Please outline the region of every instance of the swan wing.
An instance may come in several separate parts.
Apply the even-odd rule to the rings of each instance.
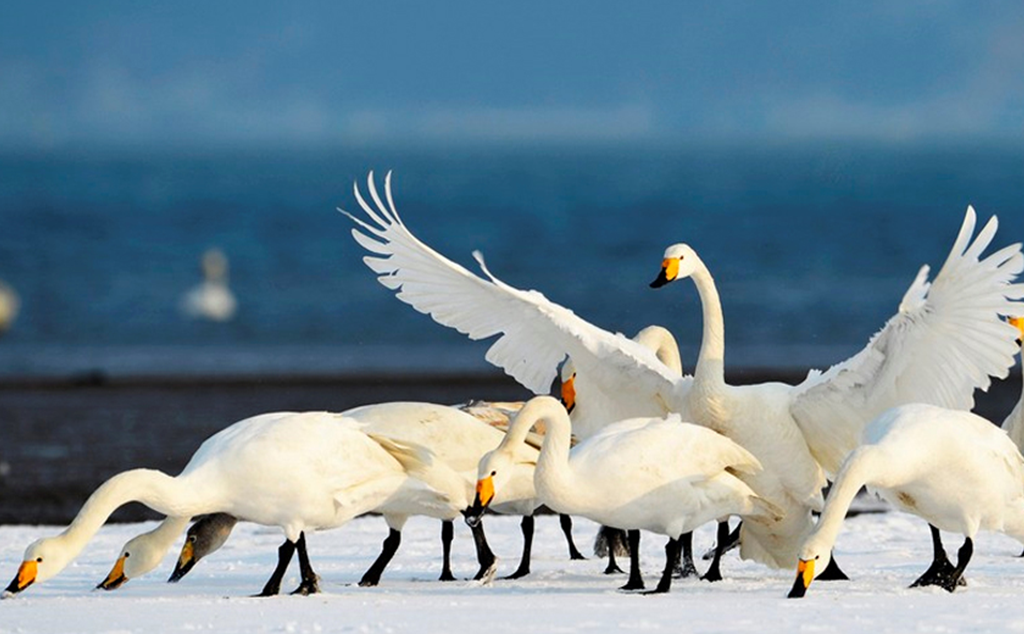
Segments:
[[[1012,283],[1024,267],[1020,244],[1009,246],[982,258],[981,253],[990,245],[998,225],[994,216],[972,240],[976,219],[974,209],[968,207],[961,230],[943,267],[932,282],[928,281],[929,267],[923,266],[903,298],[897,312],[858,354],[822,373],[812,372],[805,381],[794,389],[791,411],[816,459],[833,475],[847,453],[859,444],[861,432],[867,423],[884,410],[903,403],[922,402],[966,411],[974,407],[973,390],[989,388],[991,376],[1005,377],[1014,361],[1016,330],[999,317],[1021,311],[1020,304],[1013,301],[1024,297],[1024,284]]]
[[[558,366],[568,354],[579,368],[595,374],[595,380],[621,386],[623,372],[647,380],[653,390],[672,390],[672,373],[646,348],[620,334],[612,334],[581,319],[570,310],[550,301],[537,291],[516,289],[491,275],[479,253],[474,253],[486,279],[451,261],[415,237],[404,224],[396,211],[391,192],[390,171],[385,179],[386,204],[378,194],[371,171],[368,177],[368,189],[373,205],[365,201],[356,184],[354,190],[356,199],[367,216],[363,219],[347,214],[358,226],[351,231],[355,241],[373,255],[364,257],[365,264],[376,273],[381,284],[393,291],[399,299],[443,325],[457,330],[474,340],[497,337],[485,358],[536,394],[547,394],[556,375]]]

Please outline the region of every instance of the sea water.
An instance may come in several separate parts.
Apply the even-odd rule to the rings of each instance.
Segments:
[[[270,148],[164,152],[80,151],[0,156],[0,277],[19,292],[21,315],[0,342],[0,377],[59,376],[98,372],[119,375],[403,373],[489,369],[483,359],[486,343],[472,343],[396,300],[361,262],[366,253],[350,238],[351,221],[335,209],[361,214],[351,189],[375,169],[379,188],[386,172],[393,169],[393,198],[408,227],[426,243],[474,271],[471,250],[482,250],[493,273],[515,287],[536,289],[602,328],[631,334],[652,322],[671,328],[682,344],[684,364],[692,368],[700,338],[700,303],[690,281],[651,290],[665,246],[684,241],[696,249],[714,275],[724,304],[729,367],[822,367],[841,360],[859,350],[893,313],[922,263],[938,272],[957,234],[967,205],[974,204],[982,223],[995,213],[1001,219],[996,247],[1024,240],[1024,147],[1010,145],[832,143],[713,144],[363,147],[310,150]],[[182,295],[200,280],[199,257],[212,246],[226,253],[239,310],[231,321],[216,323],[188,318],[181,310]]]

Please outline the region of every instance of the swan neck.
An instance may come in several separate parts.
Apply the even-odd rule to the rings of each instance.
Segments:
[[[634,340],[652,350],[660,361],[673,372],[682,375],[683,369],[678,343],[672,334],[665,328],[658,326],[649,326],[638,333]]]
[[[571,442],[571,421],[563,406],[555,399],[548,397],[538,397],[528,402],[520,412],[513,427],[525,439],[526,434],[539,422],[543,422],[546,428],[535,472],[535,482],[539,494],[542,489],[550,491],[560,491],[571,485],[571,475],[569,465],[569,457]],[[509,436],[514,432],[510,427]]]
[[[725,346],[724,319],[720,298],[714,281],[704,263],[699,259],[691,276],[701,299],[703,328],[701,346],[695,371],[695,380],[704,383],[709,382],[724,383],[724,350]]]
[[[870,483],[873,463],[870,447],[863,447],[850,454],[829,491],[827,502],[816,526],[808,540],[817,543],[822,554],[829,552],[834,545],[851,504],[862,487]]]
[[[102,484],[88,499],[76,517],[57,539],[63,540],[75,556],[95,534],[115,510],[126,503],[136,501],[168,516],[189,517],[194,514],[182,502],[187,500],[187,496],[175,479],[159,471],[147,469],[135,469],[117,474]]]

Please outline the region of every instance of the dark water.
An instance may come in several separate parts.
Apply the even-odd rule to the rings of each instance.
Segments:
[[[535,288],[601,326],[630,333],[652,322],[672,327],[684,345],[684,362],[692,365],[699,336],[699,305],[692,287],[681,285],[659,292],[648,289],[666,245],[683,240],[699,250],[718,282],[727,313],[730,366],[759,367],[826,365],[854,353],[891,316],[921,263],[941,265],[969,202],[983,216],[1000,215],[999,245],[1024,239],[1024,150],[1020,147],[872,146],[837,144],[737,146],[360,149],[316,152],[279,150],[163,155],[74,154],[0,157],[0,276],[19,291],[23,305],[17,325],[0,341],[0,376],[65,375],[99,370],[111,374],[358,374],[364,370],[485,369],[482,344],[471,344],[393,299],[361,263],[362,252],[349,237],[350,222],[334,208],[356,209],[350,187],[370,170],[394,169],[395,200],[408,225],[429,244],[464,264],[479,247],[495,273],[515,286]],[[224,325],[190,321],[179,312],[179,297],[198,280],[198,257],[207,246],[219,246],[231,258],[231,282],[240,304],[237,319]]]

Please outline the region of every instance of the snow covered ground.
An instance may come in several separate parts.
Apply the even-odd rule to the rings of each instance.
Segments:
[[[75,562],[59,576],[0,603],[0,633],[183,632],[494,632],[498,633],[622,631],[633,632],[897,632],[1024,631],[1024,564],[1019,543],[1002,535],[981,534],[968,572],[968,586],[951,595],[936,588],[906,588],[928,566],[931,551],[927,526],[917,518],[895,513],[872,513],[849,518],[837,546],[837,558],[854,581],[814,583],[803,600],[786,599],[795,571],[773,571],[738,559],[734,551],[722,562],[726,581],[714,584],[692,580],[677,581],[669,595],[640,596],[616,591],[625,578],[603,575],[600,560],[569,561],[555,516],[538,517],[532,575],[517,581],[497,580],[487,586],[472,581],[436,582],[440,564],[439,523],[415,517],[406,526],[402,546],[377,588],[360,588],[355,584],[376,555],[387,528],[380,517],[363,517],[339,529],[308,536],[309,551],[325,592],[315,596],[248,597],[260,589],[273,568],[281,535],[277,530],[241,523],[223,549],[203,561],[180,584],[166,584],[178,544],[157,570],[113,592],[91,590],[107,573],[123,542],[155,524],[106,525]],[[58,532],[56,527],[0,526],[0,579],[5,587],[15,573],[24,549],[32,540]],[[492,546],[501,559],[499,574],[511,572],[518,560],[520,544],[518,518],[488,516],[485,523]],[[457,524],[453,558],[456,576],[471,576],[476,569],[469,529]],[[653,588],[662,565],[662,537],[644,535],[643,560],[648,586]],[[596,525],[577,518],[575,532],[580,549],[589,554]],[[698,552],[711,545],[714,527],[708,526],[694,538]],[[295,562],[283,586],[288,590],[299,582]],[[947,534],[947,548],[954,557],[961,538]]]

